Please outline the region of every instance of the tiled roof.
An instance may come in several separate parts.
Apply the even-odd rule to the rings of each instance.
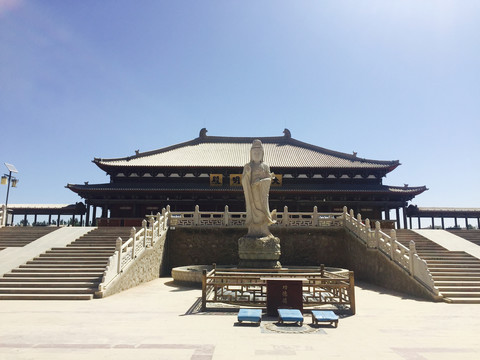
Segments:
[[[187,142],[152,151],[141,153],[128,157],[113,159],[103,159],[97,158],[93,161],[101,168],[122,167],[242,167],[250,161],[250,150],[254,137],[216,137],[206,136],[206,130],[200,137]],[[330,150],[296,140],[290,137],[289,134],[282,137],[259,137],[264,147],[264,161],[273,168],[373,168],[384,169],[389,172],[399,165],[399,161],[383,161],[359,158],[354,154],[348,154]]]
[[[96,191],[129,191],[146,191],[150,192],[161,191],[206,191],[210,192],[233,191],[243,191],[241,187],[232,187],[228,186],[216,187],[210,187],[209,185],[195,184],[170,183],[162,184],[161,187],[155,184],[143,183],[107,183],[103,184],[86,185],[70,184],[66,186],[76,193]],[[376,193],[395,193],[407,195],[417,195],[428,189],[424,186],[416,187],[397,187],[385,185],[365,185],[307,184],[301,185],[297,184],[290,187],[286,186],[269,188],[271,193],[280,192],[306,192],[311,191],[325,193],[346,193],[353,192]]]

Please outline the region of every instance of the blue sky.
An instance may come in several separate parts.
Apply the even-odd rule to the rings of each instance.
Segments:
[[[399,160],[403,164],[383,180],[386,185],[425,185],[430,189],[412,202],[420,206],[480,207],[479,179],[480,127],[480,1],[301,1],[192,1],[52,0],[46,1],[0,0],[0,168],[5,161],[18,167],[20,183],[10,194],[10,203],[73,203],[82,199],[65,188],[66,183],[105,182],[109,179],[91,161],[95,157],[109,158],[133,155],[135,150],[148,151],[195,138],[203,126],[211,136],[281,136],[284,128],[289,128],[294,138],[323,147],[379,160]],[[0,203],[5,201],[6,185],[0,188]]]

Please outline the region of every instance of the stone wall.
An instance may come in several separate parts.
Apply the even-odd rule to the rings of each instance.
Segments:
[[[318,266],[322,263],[326,266],[346,268],[355,272],[355,279],[363,280],[393,290],[428,299],[434,299],[434,296],[401,268],[376,250],[367,250],[366,246],[343,228],[271,228],[272,233],[281,239],[281,254],[280,261],[283,266]],[[220,265],[238,265],[238,246],[237,239],[246,234],[246,229],[230,228],[178,228],[171,230],[167,234],[168,274],[173,267],[216,263]]]
[[[159,278],[161,275],[165,275],[166,270],[165,251],[165,246],[166,236],[157,241],[153,247],[145,249],[130,266],[123,270],[123,273],[112,282],[103,292],[98,294],[99,296],[103,297],[108,296],[139,285],[139,284]]]

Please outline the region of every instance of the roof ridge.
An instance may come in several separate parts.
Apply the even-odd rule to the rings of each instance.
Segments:
[[[390,172],[400,165],[399,160],[377,160],[357,157],[357,153],[350,154],[328,149],[301,141],[291,137],[291,132],[287,129],[284,130],[284,136],[260,137],[239,137],[217,136],[210,136],[206,135],[207,130],[204,127],[200,132],[199,137],[191,140],[154,150],[143,152],[136,151],[136,154],[131,156],[115,158],[94,158],[93,162],[98,165],[116,161],[125,161],[129,162],[130,160],[159,154],[187,146],[196,145],[203,143],[249,143],[256,139],[258,139],[264,143],[277,143],[280,145],[291,145],[304,148],[325,154],[353,161],[365,162],[388,166],[388,171]]]

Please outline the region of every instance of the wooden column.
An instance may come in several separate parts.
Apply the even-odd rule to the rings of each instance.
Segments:
[[[420,216],[417,217],[418,223],[418,228],[421,229],[421,221]]]
[[[403,217],[403,223],[404,229],[407,229],[408,228],[407,223],[407,219],[406,208],[404,205],[402,209]]]
[[[26,226],[27,222],[27,214],[25,214],[24,217],[24,226]]]
[[[49,214],[48,225],[51,225],[51,220],[52,214]]]
[[[459,226],[458,225],[456,216],[454,219],[455,227]]]
[[[468,221],[468,217],[465,217],[465,219],[466,229],[469,230]]]
[[[387,208],[385,208],[385,220],[390,220],[390,210],[387,206]]]
[[[58,214],[57,221],[57,227],[61,226],[60,225],[60,214]]]
[[[433,215],[431,218],[432,222],[432,226],[431,224],[432,229],[435,229],[434,219]]]
[[[72,227],[75,226],[75,216],[73,213],[72,218]]]
[[[32,225],[34,225],[32,226],[36,225],[37,221],[37,214],[34,215],[34,220]]]
[[[442,229],[445,229],[444,222],[444,217],[443,216],[441,217]]]
[[[410,229],[413,229],[412,221],[412,217],[410,215],[409,219],[409,223]]]
[[[96,206],[93,206],[92,224],[92,226],[96,226],[97,225],[96,222],[96,208],[97,210]]]
[[[89,204],[87,204],[86,214],[85,225],[86,226],[90,226],[90,209],[91,205]]]
[[[396,211],[397,227],[397,229],[401,229],[400,216],[399,208],[397,206]]]

